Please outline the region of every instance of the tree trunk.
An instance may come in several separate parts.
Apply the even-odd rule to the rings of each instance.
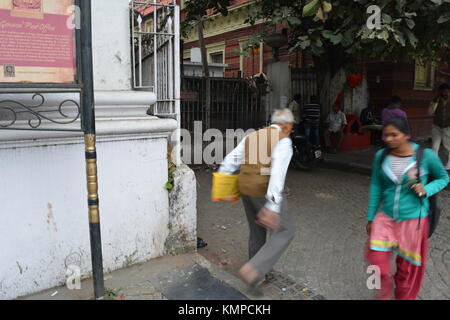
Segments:
[[[204,36],[204,32],[202,20],[203,19],[199,18],[198,29],[198,34],[200,47],[201,51],[203,70],[204,75],[206,84],[205,93],[206,94],[205,109],[204,130],[210,129],[211,121],[210,114],[211,114],[210,110],[211,100],[211,85],[209,68],[208,61],[206,46]]]
[[[330,98],[330,91],[331,75],[332,71],[331,69],[331,65],[327,62],[318,61],[318,59],[314,59],[315,61],[315,65],[317,69],[317,89],[318,99],[322,107],[321,118],[323,119],[327,116],[329,112],[331,107]]]
[[[318,98],[322,107],[322,118],[325,118],[329,113],[333,104],[344,87],[346,81],[345,72],[345,62],[337,58],[333,59],[321,59],[315,58],[314,62],[317,67],[318,76],[317,77],[317,86]]]

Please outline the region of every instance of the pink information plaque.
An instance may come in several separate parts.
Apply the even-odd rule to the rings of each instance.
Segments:
[[[74,0],[0,0],[0,83],[53,83],[62,84],[75,82],[76,72],[76,49],[75,30],[72,17]]]

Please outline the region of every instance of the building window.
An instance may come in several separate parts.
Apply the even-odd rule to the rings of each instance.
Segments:
[[[414,89],[417,90],[432,90],[432,89],[434,85],[434,68],[432,64],[433,63],[421,63],[417,60],[415,63],[415,70]]]
[[[223,52],[217,52],[215,53],[211,53],[210,56],[210,62],[212,63],[223,64],[224,62],[224,57]]]
[[[264,65],[264,47],[262,42],[259,47],[253,48],[248,50],[246,55],[240,55],[240,72],[242,77],[254,76],[259,73],[263,73]],[[241,53],[246,46],[246,42],[248,41],[248,38],[244,38],[239,40],[239,45]]]
[[[143,31],[148,32],[153,32],[153,20],[151,19],[145,22],[145,30]]]
[[[225,50],[226,46],[225,41],[220,42],[216,43],[206,45],[207,53],[207,58],[209,63],[219,63],[223,64],[225,61],[224,62],[225,54]]]

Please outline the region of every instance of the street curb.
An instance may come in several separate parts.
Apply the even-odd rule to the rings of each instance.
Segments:
[[[336,160],[323,160],[325,161],[319,165],[323,168],[334,169],[349,172],[362,174],[371,176],[372,168],[368,166],[359,164],[359,163],[348,162]]]

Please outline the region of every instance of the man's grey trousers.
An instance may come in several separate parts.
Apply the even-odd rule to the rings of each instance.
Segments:
[[[260,278],[264,277],[267,273],[271,271],[273,267],[290,244],[294,237],[293,227],[290,221],[285,205],[282,205],[280,216],[282,229],[278,231],[273,231],[267,240],[267,230],[259,225],[255,221],[258,213],[264,206],[267,201],[263,198],[255,198],[242,195],[242,199],[248,221],[250,231],[249,242],[249,264],[258,271]]]

